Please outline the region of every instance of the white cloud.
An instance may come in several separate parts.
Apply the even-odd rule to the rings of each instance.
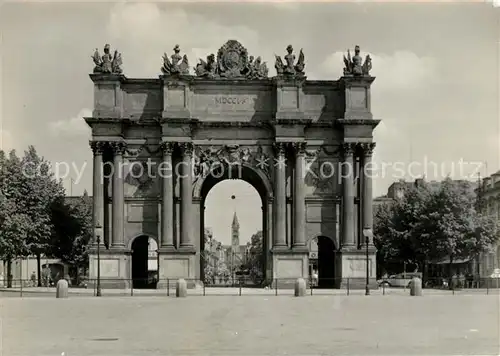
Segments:
[[[14,147],[14,140],[13,136],[10,131],[4,129],[0,129],[0,150],[5,151],[9,151],[13,149]]]
[[[76,116],[66,120],[61,120],[49,123],[49,128],[50,132],[54,135],[75,136],[90,135],[91,131],[90,129],[82,117],[92,117],[92,111],[86,108],[81,110]]]
[[[258,36],[256,32],[244,26],[225,27],[200,15],[187,13],[179,9],[162,12],[155,3],[121,3],[112,8],[107,30],[111,47],[116,48],[122,53],[124,63],[123,68],[126,75],[130,77],[150,77],[160,74],[163,53],[172,54],[174,45],[179,44],[182,55],[187,54],[192,72],[199,58],[204,58],[211,53],[215,53],[230,38],[237,39],[247,48],[250,54],[265,55],[257,50],[259,46]],[[269,61],[273,53],[269,53],[266,59]]]
[[[373,67],[370,74],[376,77],[381,77],[376,82],[377,90],[390,90],[411,89],[418,88],[424,85],[429,85],[430,81],[436,78],[437,64],[433,57],[419,57],[415,53],[408,51],[397,51],[390,55],[384,54],[375,54],[369,53],[372,61]],[[343,72],[344,63],[343,60],[344,52],[335,52],[326,59],[321,66],[322,74],[325,77],[340,77]],[[363,59],[368,54],[362,52]]]

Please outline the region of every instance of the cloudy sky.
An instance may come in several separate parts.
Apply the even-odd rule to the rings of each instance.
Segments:
[[[342,52],[359,44],[364,54],[370,53],[373,59],[373,75],[377,77],[372,87],[372,110],[375,118],[383,120],[375,132],[376,150],[375,161],[380,170],[375,181],[375,195],[383,195],[393,180],[426,174],[429,179],[439,179],[447,175],[472,179],[482,161],[481,174],[490,174],[499,169],[500,134],[499,125],[499,10],[487,3],[465,4],[423,4],[339,3],[335,4],[263,3],[256,4],[200,3],[140,3],[136,4],[67,2],[55,3],[6,3],[0,8],[1,54],[0,146],[5,150],[15,149],[21,152],[32,143],[44,157],[55,162],[70,162],[80,169],[88,162],[81,181],[71,187],[73,195],[81,194],[85,188],[91,192],[91,153],[88,143],[90,133],[81,116],[90,116],[93,100],[93,85],[88,76],[93,67],[91,57],[94,49],[108,43],[122,52],[125,74],[130,77],[158,77],[162,55],[178,43],[193,63],[199,58],[216,51],[229,38],[237,39],[253,54],[268,61],[273,75],[273,53],[283,54],[288,43],[304,50],[306,57],[306,73],[309,79],[338,79],[342,70]],[[228,241],[233,210],[237,210],[240,219],[242,240],[246,241],[260,226],[260,203],[256,193],[245,182],[229,181],[214,188],[207,201],[207,222],[219,240]],[[70,176],[64,181],[69,193]],[[237,194],[237,202],[231,201],[231,194]],[[76,180],[76,170],[68,173]]]

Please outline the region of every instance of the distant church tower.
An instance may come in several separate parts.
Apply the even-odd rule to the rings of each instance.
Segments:
[[[231,240],[232,252],[235,254],[239,254],[239,244],[240,246],[239,239],[239,230],[240,226],[238,220],[236,212],[234,212],[232,225],[231,230]]]

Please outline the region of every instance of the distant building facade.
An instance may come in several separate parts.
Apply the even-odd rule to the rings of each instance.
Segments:
[[[500,171],[497,172],[488,177],[484,178],[482,181],[481,187],[478,187],[477,191],[481,196],[484,212],[497,221],[497,223],[500,223]],[[477,261],[480,277],[489,277],[495,268],[500,268],[500,243],[497,242],[496,246],[491,246],[491,251],[481,254]]]

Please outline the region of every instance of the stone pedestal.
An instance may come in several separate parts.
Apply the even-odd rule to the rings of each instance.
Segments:
[[[102,289],[127,289],[132,286],[131,273],[131,258],[130,251],[123,249],[113,249],[107,250],[102,246],[100,250],[100,283]],[[94,249],[89,252],[89,279],[88,288],[94,288],[97,281],[97,265],[98,261],[97,256],[97,251]]]
[[[341,278],[340,288],[360,289],[364,289],[366,285],[366,249],[344,249],[337,253],[336,270],[336,274],[337,278]],[[377,289],[378,287],[376,281],[376,249],[372,246],[370,246],[368,255],[369,261],[369,285],[370,289]]]
[[[68,298],[68,282],[64,279],[62,279],[58,281],[56,287],[56,298]]]
[[[195,274],[196,266],[196,256],[194,248],[192,249],[161,249],[158,251],[159,255],[159,281],[157,285],[157,289],[163,289],[167,288],[167,284],[174,285],[176,280],[180,279],[184,279],[189,287],[193,287],[195,283],[196,273]]]
[[[412,279],[410,286],[410,296],[422,296],[422,280],[419,278],[416,277]]]
[[[273,278],[272,285],[281,288],[293,288],[298,278],[303,278],[307,281],[308,277],[309,254],[308,251],[305,247],[304,249],[296,249],[292,250],[288,249],[275,249],[272,251],[273,269]]]

